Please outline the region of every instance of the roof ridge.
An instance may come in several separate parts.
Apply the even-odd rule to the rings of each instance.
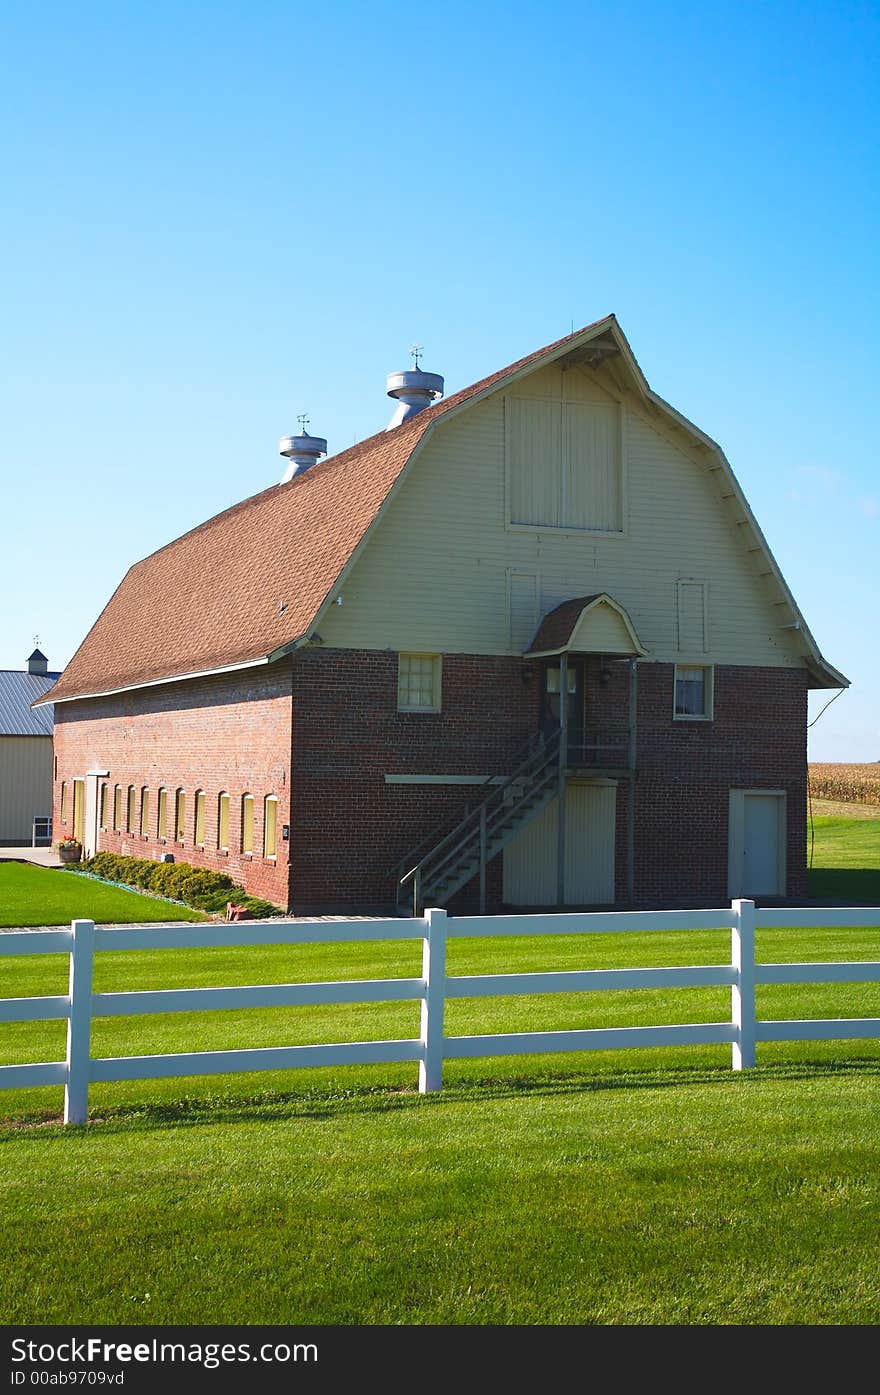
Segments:
[[[382,510],[416,450],[434,424],[458,408],[503,385],[510,378],[615,323],[613,314],[563,336],[426,407],[397,427],[380,430],[287,481],[271,485],[228,506],[132,564],[101,611],[52,690],[53,703],[230,669],[289,652],[307,632]]]
[[[350,464],[358,455],[390,436],[393,430],[396,442],[400,439],[398,433],[418,427],[413,433],[413,446],[430,424],[450,410],[528,363],[605,322],[615,320],[615,316],[611,314],[593,322],[516,360],[504,368],[485,376],[424,408],[397,427],[381,429],[294,476],[291,480],[275,483],[226,507],[145,555],[133,564],[131,570],[175,544],[208,528],[218,520],[246,510],[268,496],[301,485],[309,476],[326,478],[330,467]]]

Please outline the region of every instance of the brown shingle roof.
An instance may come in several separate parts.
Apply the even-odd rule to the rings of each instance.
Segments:
[[[569,643],[578,620],[584,609],[602,593],[598,593],[588,596],[567,600],[545,615],[526,653],[540,654],[561,650]]]
[[[285,484],[275,485],[219,514],[131,567],[50,693],[54,702],[261,659],[305,634],[420,440],[436,420],[581,335],[610,323],[609,317],[543,348],[426,409],[393,431],[384,431],[323,462]]]

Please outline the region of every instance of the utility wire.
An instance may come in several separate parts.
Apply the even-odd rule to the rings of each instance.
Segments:
[[[808,867],[811,871],[813,864],[814,842],[814,827],[812,807],[812,798],[808,771],[808,784],[807,788],[808,802],[808,813],[810,833],[810,846]],[[841,688],[823,707],[814,719],[807,724],[807,731],[816,723],[832,703],[845,692],[846,688]]]

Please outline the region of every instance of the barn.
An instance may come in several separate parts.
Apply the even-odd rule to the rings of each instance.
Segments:
[[[224,869],[250,892],[298,913],[421,907],[649,906],[715,903],[739,894],[785,899],[805,895],[806,692],[848,684],[818,649],[720,447],[651,390],[615,317],[610,315],[444,398],[442,378],[415,368],[387,379],[396,407],[391,423],[372,437],[326,459],[326,440],[305,433],[281,443],[290,464],[283,479],[188,532],[131,567],[55,686],[55,816],[62,831],[77,819],[87,852],[103,849]]]

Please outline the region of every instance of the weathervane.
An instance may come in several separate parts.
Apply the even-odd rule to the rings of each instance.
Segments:
[[[39,643],[40,643],[38,635],[34,635],[34,644],[35,648],[39,648]]]
[[[310,420],[309,414],[302,414],[296,418],[302,429],[302,434],[307,434],[306,428]]]
[[[413,343],[409,352],[414,361],[415,370],[418,371],[420,364],[420,357],[424,351],[424,346],[418,343]]]

